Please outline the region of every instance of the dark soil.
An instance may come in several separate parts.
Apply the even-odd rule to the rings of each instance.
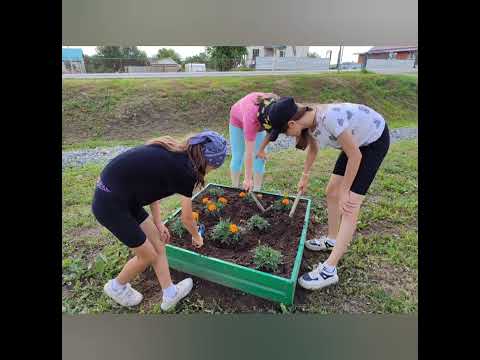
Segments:
[[[193,202],[193,210],[200,214],[200,222],[206,226],[206,234],[204,238],[204,246],[198,250],[192,244],[191,235],[187,232],[180,240],[172,232],[172,244],[201,254],[251,268],[256,267],[253,261],[253,251],[255,247],[261,244],[267,245],[281,252],[283,256],[282,262],[277,271],[269,273],[290,279],[297,253],[301,234],[304,224],[307,201],[300,199],[293,218],[288,217],[290,209],[278,210],[271,209],[263,213],[250,198],[239,198],[240,191],[226,188],[223,196],[228,200],[219,217],[208,215],[202,202],[204,196],[214,201],[217,198],[207,193],[213,187],[209,187],[207,191],[198,196]],[[210,232],[221,218],[228,219],[242,229],[240,243],[234,248],[227,248],[215,242],[211,237]],[[266,232],[250,231],[246,230],[246,224],[249,218],[256,214],[261,216],[269,222],[270,226]],[[268,208],[275,201],[283,197],[264,194],[260,200],[264,208]],[[290,199],[292,205],[294,199]]]

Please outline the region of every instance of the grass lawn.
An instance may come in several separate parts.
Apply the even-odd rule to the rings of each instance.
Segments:
[[[359,221],[358,229],[351,246],[339,266],[340,283],[336,286],[315,292],[309,292],[297,287],[295,306],[286,307],[195,278],[192,294],[175,309],[175,313],[223,313],[256,312],[279,313],[285,312],[330,313],[409,313],[417,311],[417,167],[418,149],[416,140],[405,140],[393,144],[366,198]],[[83,167],[65,170],[63,174],[63,222],[62,237],[63,259],[63,312],[70,313],[160,313],[161,292],[152,270],[148,270],[132,282],[133,286],[145,295],[144,301],[136,308],[126,309],[116,305],[102,293],[104,283],[117,274],[130,255],[129,250],[97,223],[91,212],[91,203],[95,181],[103,165],[88,165]],[[149,80],[108,80],[98,88],[105,90],[114,87],[116,92],[109,92],[111,110],[133,90],[143,86],[157,92],[184,91],[190,96],[184,105],[188,108],[188,101],[199,102],[210,92],[217,93],[223,88],[228,100],[217,106],[224,109],[241,94],[252,88],[269,89],[279,81],[286,81],[285,88],[294,90],[303,89],[301,100],[327,98],[328,92],[314,93],[308,83],[332,84],[327,76],[309,77],[300,81],[298,76],[291,79],[268,78],[194,79],[180,82]],[[296,193],[296,185],[302,172],[305,153],[293,149],[272,154],[267,166],[264,191]],[[308,195],[313,199],[310,232],[321,234],[326,228],[326,207],[324,190],[338,153],[334,149],[320,152],[312,173]],[[363,87],[385,85],[392,81],[398,85],[404,83],[405,91],[410,91],[411,81],[402,76],[387,78],[369,74],[354,74],[371,79]],[[220,169],[208,175],[207,182],[230,184],[228,162]],[[326,259],[327,255],[305,251],[301,271],[308,271],[314,264]],[[179,206],[179,197],[173,196],[162,201],[164,217]],[[90,81],[75,81],[65,87],[67,92],[89,91]],[[416,111],[391,109],[393,114],[398,113],[398,118],[416,120]],[[88,111],[103,111],[97,101],[101,91],[97,89],[95,101],[82,103]],[[378,99],[370,95],[374,106],[388,103],[389,93],[382,93]],[[341,94],[345,100],[352,100],[352,94],[366,93],[349,87]],[[197,80],[212,86],[200,92],[187,89],[198,89]],[[175,282],[186,275],[172,272]],[[73,100],[64,104],[64,110],[73,106]],[[348,78],[351,74],[342,74],[339,81]],[[164,83],[168,83],[169,91],[165,90]],[[402,85],[394,91],[402,91]],[[237,87],[242,90],[228,90]],[[413,116],[405,116],[405,112]]]
[[[399,127],[415,127],[417,123],[417,78],[409,75],[384,75],[371,73],[346,72],[342,73],[274,76],[168,79],[124,79],[64,80],[62,91],[62,142],[64,150],[119,145],[135,145],[143,142],[149,138],[163,135],[180,136],[208,128],[227,134],[230,107],[239,99],[251,91],[275,92],[281,96],[292,95],[299,102],[314,103],[340,101],[362,103],[371,107],[383,114],[391,129]]]

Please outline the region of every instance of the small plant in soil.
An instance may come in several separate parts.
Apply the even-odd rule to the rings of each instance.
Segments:
[[[285,211],[290,210],[293,204],[293,201],[285,197],[274,202],[273,207],[274,210],[279,211]]]
[[[266,220],[262,217],[258,215],[253,215],[247,222],[247,229],[251,231],[255,231],[256,230],[260,232],[264,232],[270,225],[267,220]]]
[[[184,227],[180,217],[178,217],[171,223],[170,228],[171,232],[176,236],[181,239],[186,232],[186,231],[185,227]]]
[[[213,197],[218,197],[224,195],[225,191],[223,189],[219,188],[211,188],[208,193]]]
[[[209,201],[205,204],[204,209],[204,213],[208,216],[212,216],[216,217],[220,215],[221,211],[222,210],[224,206],[223,204],[218,202]]]
[[[231,223],[230,219],[221,219],[214,227],[211,234],[212,239],[224,245],[230,246],[234,246],[240,242],[240,229],[235,223]]]
[[[253,250],[254,256],[253,261],[257,269],[264,269],[270,271],[276,271],[281,263],[283,256],[280,251],[278,251],[266,245],[259,245]]]

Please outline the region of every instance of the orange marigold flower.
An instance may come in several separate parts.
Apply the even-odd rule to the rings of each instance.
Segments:
[[[234,234],[238,232],[239,230],[237,226],[238,225],[232,224],[230,224],[229,228],[230,232]]]
[[[194,211],[193,213],[192,211],[192,215],[195,222],[198,222],[199,218],[199,213]]]
[[[282,202],[283,205],[289,205],[289,201],[290,203],[289,199],[283,199]]]
[[[214,204],[212,203],[208,205],[207,210],[211,212],[215,211],[217,208],[218,207]]]
[[[227,204],[228,200],[224,197],[221,197],[217,200],[223,204]]]
[[[210,200],[208,197],[204,197],[202,200],[203,205],[204,204],[206,204],[211,201]]]
[[[246,193],[244,192],[240,192],[239,197],[243,198],[244,197],[246,196]]]

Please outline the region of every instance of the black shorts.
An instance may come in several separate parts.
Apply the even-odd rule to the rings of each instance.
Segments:
[[[120,199],[111,193],[101,189],[97,186],[94,195],[92,205],[92,211],[99,223],[105,227],[124,244],[130,248],[135,248],[142,245],[146,241],[146,236],[139,225],[144,222],[149,216],[148,212],[141,206],[137,205],[129,205],[127,201]]]
[[[359,148],[362,154],[361,162],[357,173],[350,190],[355,193],[361,195],[365,195],[374,179],[381,164],[388,151],[390,143],[390,134],[387,126],[385,123],[385,128],[379,139],[370,144]],[[344,176],[348,160],[346,154],[342,151],[337,160],[333,172],[334,175]]]

